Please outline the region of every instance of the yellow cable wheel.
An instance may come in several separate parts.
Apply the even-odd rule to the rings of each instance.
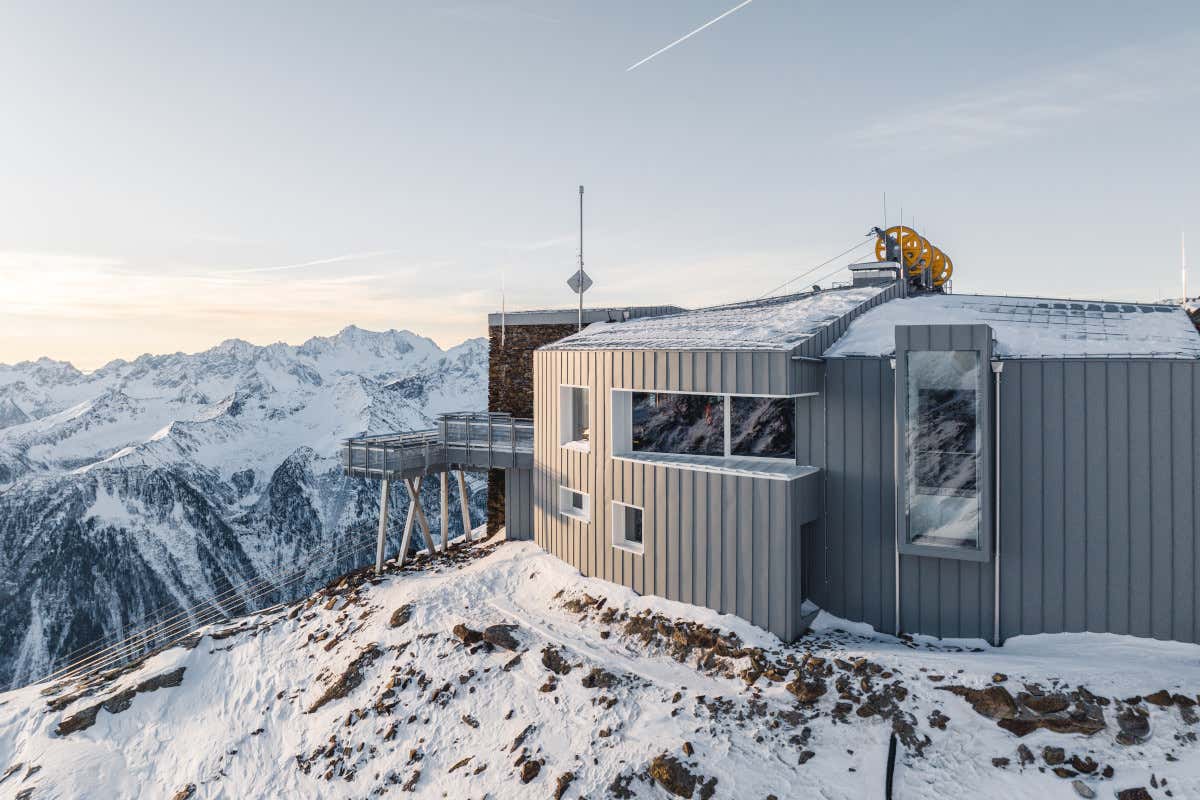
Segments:
[[[901,247],[904,264],[910,277],[919,275],[930,263],[933,248],[928,241],[914,232],[913,235],[903,240]]]
[[[906,226],[894,226],[884,231],[882,235],[877,238],[875,251],[877,261],[883,261],[887,260],[887,251],[888,237],[892,236],[896,237],[898,242],[902,245],[906,239],[917,235],[913,229]]]
[[[948,255],[944,255],[944,266],[942,271],[933,278],[933,286],[940,287],[951,278],[953,271],[953,264],[951,259]]]
[[[929,264],[930,273],[933,279],[936,279],[944,269],[946,260],[946,256],[935,246],[933,246]]]

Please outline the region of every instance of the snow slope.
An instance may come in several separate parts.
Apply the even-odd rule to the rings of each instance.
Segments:
[[[117,360],[87,375],[64,363],[44,359],[0,368],[0,686],[17,685],[47,672],[54,660],[99,637],[121,634],[147,614],[165,615],[289,564],[315,550],[345,553],[339,567],[346,569],[363,556],[349,551],[369,535],[377,510],[376,485],[343,477],[337,459],[338,441],[346,436],[430,427],[439,412],[484,408],[487,367],[486,343],[475,339],[445,351],[429,340],[406,331],[370,332],[351,326],[334,336],[313,338],[298,347],[281,344],[260,347],[232,339],[199,354],[145,355],[131,362]],[[474,512],[483,516],[483,478],[471,480]],[[407,500],[397,492],[398,511],[406,510]]]
[[[822,615],[811,634],[788,647],[738,618],[635,594],[580,574],[527,542],[458,549],[455,564],[429,560],[374,582],[353,575],[301,602],[209,630],[197,642],[153,656],[135,671],[91,684],[91,694],[72,698],[78,687],[29,686],[0,696],[0,796],[136,798],[355,797],[375,796],[528,798],[551,797],[881,798],[890,732],[902,729],[895,774],[895,798],[1075,798],[1075,778],[1106,799],[1127,788],[1145,787],[1154,798],[1200,796],[1199,722],[1188,722],[1180,704],[1162,708],[1139,697],[1162,689],[1193,698],[1200,689],[1200,647],[1104,635],[1022,636],[995,650],[982,643],[895,639]],[[1084,684],[1103,704],[1104,728],[1091,736],[1037,731],[1019,739],[942,686],[1004,687],[1008,690],[1080,691]],[[1148,739],[1128,746],[1116,741],[1118,709],[1146,713]],[[1059,778],[1046,762],[1048,746],[1093,767],[1092,774]],[[806,705],[791,689],[797,674],[826,674],[827,691]],[[517,652],[475,641],[460,623],[476,631],[506,623]],[[866,685],[895,699],[891,720],[854,711],[868,705]],[[89,727],[82,711],[106,700]],[[1020,746],[1028,747],[1033,763],[1021,763]]]

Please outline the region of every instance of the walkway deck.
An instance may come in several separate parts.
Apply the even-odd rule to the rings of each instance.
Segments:
[[[533,463],[533,421],[502,414],[479,412],[458,412],[438,416],[435,429],[351,438],[343,441],[341,448],[342,464],[347,475],[357,477],[408,479],[455,470],[482,471],[495,468],[531,468]]]

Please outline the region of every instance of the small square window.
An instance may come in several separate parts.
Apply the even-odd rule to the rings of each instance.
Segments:
[[[590,430],[588,389],[584,387],[568,386],[560,386],[560,405],[559,409],[560,425],[560,445],[586,449],[590,448]]]
[[[564,486],[559,486],[559,510],[562,515],[584,522],[590,521],[590,499],[588,495]]]
[[[641,554],[644,550],[643,509],[615,501],[612,505],[612,522],[613,546]]]

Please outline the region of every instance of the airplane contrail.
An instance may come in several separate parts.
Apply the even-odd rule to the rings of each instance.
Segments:
[[[627,68],[626,72],[631,71],[686,40],[740,9],[749,4],[753,0],[744,0],[742,2],[676,40],[667,45]]]
[[[236,274],[273,272],[291,270],[322,265],[370,258],[401,253],[403,250],[380,250],[375,251],[352,253],[326,258],[299,263],[278,266],[224,270],[219,270],[214,274]]]

